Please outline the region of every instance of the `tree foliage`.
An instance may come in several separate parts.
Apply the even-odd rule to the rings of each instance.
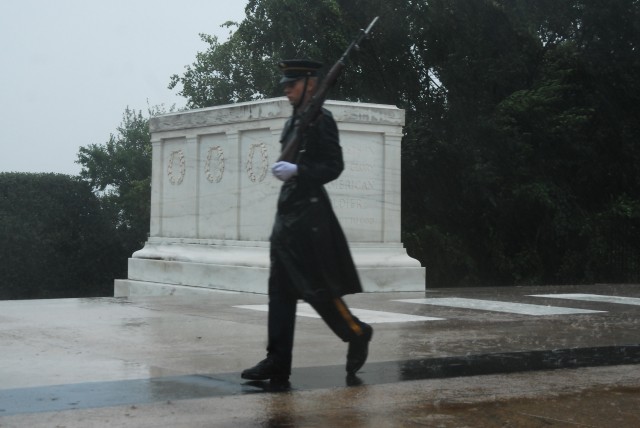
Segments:
[[[134,251],[140,249],[146,240],[149,228],[150,214],[151,140],[147,119],[140,111],[136,112],[127,108],[124,113],[122,122],[117,128],[117,134],[111,134],[109,140],[103,144],[92,144],[80,148],[77,161],[82,167],[80,175],[99,196],[104,209],[109,215],[116,231],[125,248],[126,258]]]
[[[0,173],[0,285],[0,300],[17,299],[105,296],[112,293],[114,277],[126,272],[126,266],[118,265],[114,257],[120,250],[109,221],[100,207],[99,201],[87,184],[74,177],[57,174]]]
[[[420,259],[427,268],[428,285],[510,284],[638,280],[640,245],[640,1],[634,0],[339,0],[249,0],[245,18],[225,44],[203,35],[209,46],[181,76],[172,76],[171,87],[178,87],[193,108],[279,95],[276,63],[281,58],[312,57],[330,65],[339,57],[357,29],[362,28],[375,16],[381,16],[372,38],[356,53],[330,96],[337,99],[394,104],[406,110],[407,120],[403,142],[403,239],[412,255]]]

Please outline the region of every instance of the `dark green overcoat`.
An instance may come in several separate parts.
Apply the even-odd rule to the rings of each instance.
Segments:
[[[316,122],[305,134],[300,145],[301,152],[297,161],[298,169],[297,176],[283,183],[279,196],[275,221],[271,237],[271,257],[270,290],[274,282],[296,293],[298,297],[307,301],[324,300],[362,291],[361,284],[343,231],[334,212],[324,185],[339,177],[344,167],[337,126],[330,112],[325,109]],[[284,136],[292,123],[291,118],[285,127]]]

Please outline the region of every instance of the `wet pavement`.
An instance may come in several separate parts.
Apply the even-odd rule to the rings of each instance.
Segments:
[[[498,426],[531,427],[553,426],[640,427],[640,285],[575,286],[436,289],[421,293],[379,293],[346,297],[352,310],[375,328],[369,360],[356,377],[345,376],[346,345],[335,338],[323,322],[300,305],[297,322],[293,372],[288,386],[241,380],[239,373],[264,357],[267,296],[255,294],[219,292],[179,296],[15,301],[0,301],[0,427],[181,426],[297,427]]]

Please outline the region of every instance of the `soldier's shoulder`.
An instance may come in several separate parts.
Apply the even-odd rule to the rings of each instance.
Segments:
[[[333,114],[327,109],[323,107],[322,106],[321,112],[322,110],[322,114],[330,118],[333,118]]]

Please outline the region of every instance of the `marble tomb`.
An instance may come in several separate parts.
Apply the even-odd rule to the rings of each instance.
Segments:
[[[285,97],[166,114],[151,118],[152,148],[151,217],[149,238],[143,248],[133,254],[128,263],[128,278],[114,281],[115,296],[181,294],[203,292],[211,289],[266,293],[269,268],[269,235],[273,222],[278,191],[281,183],[271,175],[270,168],[279,155],[281,131],[292,110]],[[346,169],[338,179],[326,186],[349,242],[365,292],[420,291],[425,290],[425,268],[416,260],[408,256],[401,240],[400,194],[401,144],[404,110],[388,105],[327,101],[324,106],[332,112],[339,128]]]

